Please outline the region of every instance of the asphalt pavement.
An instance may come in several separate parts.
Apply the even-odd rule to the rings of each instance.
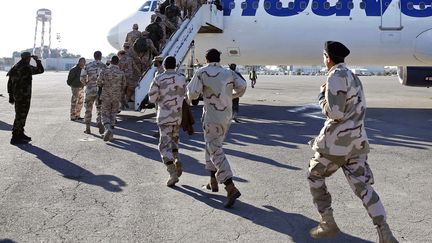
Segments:
[[[180,152],[185,171],[176,187],[170,188],[165,185],[168,176],[157,149],[158,139],[152,136],[157,130],[153,110],[140,112],[129,111],[120,113],[113,142],[105,143],[98,134],[94,122],[91,135],[84,134],[85,124],[69,120],[71,90],[66,84],[67,72],[49,72],[34,76],[32,103],[25,130],[33,139],[30,145],[13,146],[9,144],[15,109],[8,102],[5,71],[0,73],[0,134],[0,242],[352,242],[374,242],[378,239],[376,231],[361,202],[351,190],[342,172],[339,171],[326,181],[332,195],[335,218],[342,232],[338,237],[322,240],[314,240],[308,236],[308,230],[318,224],[319,216],[312,202],[306,175],[308,162],[314,153],[306,143],[318,133],[324,121],[316,101],[320,86],[325,80],[325,76],[259,76],[254,90],[249,86],[245,96],[240,99],[239,123],[232,123],[224,148],[235,176],[234,180],[242,195],[232,209],[224,209],[225,191],[221,185],[218,194],[201,188],[208,182],[208,175],[204,168],[204,145],[200,119],[202,104],[193,108],[195,134],[190,136],[181,131]],[[368,107],[366,124],[372,150],[369,156],[369,163],[375,177],[375,187],[388,214],[388,222],[396,237],[402,242],[432,242],[432,89],[406,87],[399,84],[396,77],[373,77],[362,77]]]

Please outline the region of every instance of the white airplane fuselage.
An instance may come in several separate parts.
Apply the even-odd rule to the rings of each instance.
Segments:
[[[195,38],[195,57],[203,64],[205,51],[211,48],[215,48],[222,51],[222,63],[236,63],[245,65],[262,64],[270,65],[315,64],[322,64],[322,53],[324,42],[330,40],[339,41],[345,44],[351,51],[346,62],[352,65],[383,65],[406,66],[432,66],[432,5],[419,6],[419,1],[372,0],[360,1],[353,1],[350,7],[350,0],[339,0],[342,4],[336,9],[337,1],[327,1],[328,5],[324,8],[326,1],[320,0],[300,0],[292,1],[290,6],[287,1],[267,0],[257,0],[235,1],[235,7],[230,10],[229,5],[235,0],[224,0],[224,24],[223,33],[199,33]],[[140,11],[121,22],[110,31],[108,38],[109,42],[117,49],[121,48],[127,33],[131,30],[133,23],[138,23],[142,31],[150,22],[150,17],[153,13],[149,7],[147,12]],[[156,5],[155,0],[146,5]],[[412,9],[407,7],[412,2],[418,5],[411,5]],[[252,8],[252,4],[256,4],[256,9]],[[364,3],[363,8],[359,7]]]

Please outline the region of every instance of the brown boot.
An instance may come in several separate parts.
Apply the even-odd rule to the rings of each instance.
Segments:
[[[89,134],[91,134],[90,128],[90,124],[87,124],[86,122],[86,131],[85,129],[84,133]]]
[[[170,177],[167,182],[167,186],[169,187],[173,187],[179,180],[177,175],[176,168],[174,164],[171,164],[167,165],[167,171],[169,172],[170,176]]]
[[[206,185],[206,189],[211,190],[213,192],[218,192],[218,183],[215,177],[210,177],[210,182]]]
[[[236,199],[240,197],[241,195],[240,191],[235,187],[234,183],[227,184],[225,188],[227,192],[227,200],[224,205],[225,208],[231,208],[234,204]]]
[[[113,132],[110,125],[108,123],[105,129],[104,128],[105,132],[103,135],[103,139],[106,143],[108,141],[112,141],[114,140],[113,137]]]
[[[393,235],[387,223],[385,223],[383,224],[377,227],[377,228],[379,239],[379,243],[399,243]]]
[[[313,238],[332,237],[337,235],[340,231],[334,219],[333,215],[333,211],[334,210],[330,209],[325,212],[321,214],[321,220],[318,226],[314,228],[312,228],[309,232],[311,237]]]
[[[182,164],[177,158],[174,164],[176,169],[177,178],[178,177],[180,177],[181,176],[183,171],[182,166]]]

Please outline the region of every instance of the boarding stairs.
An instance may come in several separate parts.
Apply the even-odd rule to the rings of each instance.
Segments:
[[[171,37],[164,46],[160,55],[164,57],[169,56],[174,56],[177,61],[177,67],[182,63],[189,51],[194,46],[193,43],[195,36],[199,33],[223,33],[223,11],[217,10],[216,5],[212,4],[203,4],[195,13],[192,18],[186,18],[177,30]],[[142,76],[135,90],[135,97],[134,108],[137,112],[148,105],[148,92],[152,81],[155,75],[157,68],[152,65]]]

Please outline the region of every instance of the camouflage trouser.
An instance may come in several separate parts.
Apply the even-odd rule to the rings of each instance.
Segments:
[[[104,125],[109,124],[112,126],[114,126],[115,125],[116,117],[117,114],[119,109],[119,104],[120,104],[118,99],[103,99],[101,103],[101,116],[102,124]]]
[[[84,98],[84,89],[82,88],[76,88],[72,87],[71,89],[72,91],[71,106],[70,113],[70,117],[71,119],[75,118],[80,117],[81,110],[83,106]]]
[[[229,163],[222,148],[224,140],[229,128],[229,124],[224,124],[204,123],[203,128],[205,144],[205,148],[206,170],[212,171],[216,171],[216,178],[219,183],[223,183],[228,179],[232,178],[233,176]]]
[[[85,110],[86,108],[85,115],[85,122],[86,124],[90,124],[92,115],[93,104],[96,103],[97,115],[96,121],[99,123],[101,122],[101,105],[97,98],[97,94],[92,94],[86,93],[85,100]]]
[[[325,177],[329,177],[341,167],[352,189],[358,197],[362,200],[363,204],[372,220],[375,225],[381,225],[386,219],[386,213],[378,195],[371,186],[374,182],[372,171],[371,171],[367,162],[367,154],[356,155],[350,157],[326,155],[326,154],[315,153],[315,156],[310,160],[308,172],[308,179],[314,204],[316,205],[319,212],[322,213],[331,207],[331,196],[327,189],[325,182]]]
[[[30,108],[30,104],[31,96],[23,96],[21,97],[17,95],[14,95],[15,101],[15,119],[14,121],[12,133],[17,135],[20,134],[24,132],[24,127],[26,123],[26,119]]]
[[[174,162],[175,159],[178,159],[178,153],[179,135],[180,125],[159,125],[160,138],[159,145],[159,150],[162,160],[162,161],[165,165],[168,162]]]
[[[139,78],[132,78],[127,80],[126,89],[126,101],[128,102],[135,99],[134,95],[135,93],[135,89],[137,85],[138,79]]]

